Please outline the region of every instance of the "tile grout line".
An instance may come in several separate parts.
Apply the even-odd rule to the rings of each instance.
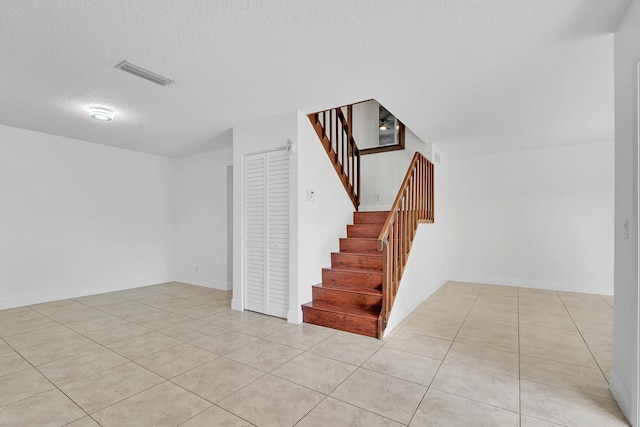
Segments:
[[[571,320],[579,334],[597,366],[599,371],[600,371],[605,379],[605,380],[609,385],[609,380],[602,369],[591,348],[584,337],[582,332],[577,325],[573,316],[570,312],[566,306],[565,301],[558,295],[561,301]]]
[[[452,339],[450,345],[442,359],[429,385],[412,416],[409,423],[410,425],[413,420],[420,406],[423,402],[429,390],[431,389],[433,382],[436,378],[440,370],[456,339],[468,317],[470,312],[478,298],[484,287],[484,284],[478,292],[473,301],[466,314],[455,335]]]
[[[299,348],[286,344],[276,343],[283,346],[301,351],[301,353],[278,365],[279,366],[270,371],[262,371],[264,374],[250,383],[244,386],[225,397],[220,400],[221,401],[230,397],[253,384],[257,381],[269,375],[295,385],[323,395],[319,402],[310,409],[300,418],[293,424],[296,425],[303,420],[329,397],[350,406],[358,408],[366,412],[391,420],[392,419],[372,411],[334,397],[330,396],[334,391],[342,385],[359,370],[371,371],[383,375],[390,375],[364,367],[365,364],[372,359],[375,355],[379,353],[382,347],[393,349],[393,347],[386,347],[388,341],[383,344],[379,345],[377,349],[358,365],[351,365],[357,368],[352,372],[330,391],[326,394],[319,391],[279,376],[272,373],[281,366],[288,363],[297,357],[306,353],[315,355],[320,357],[324,357],[331,360],[336,360],[345,363],[341,360],[314,353],[310,350],[335,335],[333,334],[323,338],[319,341],[308,348],[304,349]],[[125,363],[132,363],[156,375],[162,379],[161,382],[118,401],[112,403],[107,407],[100,410],[101,411],[128,399],[145,392],[154,387],[168,383],[180,388],[186,392],[192,394],[201,398],[207,402],[211,403],[211,406],[183,422],[183,424],[198,416],[210,408],[216,407],[228,413],[243,419],[241,416],[227,410],[194,392],[172,382],[173,378],[168,379],[141,365],[137,361],[124,356]],[[450,344],[436,369],[432,379],[421,398],[419,403],[409,421],[410,422],[414,419],[418,409],[424,401],[429,390],[433,382],[440,371],[443,364],[450,352],[452,347],[459,335],[462,328],[466,322],[470,320],[472,310],[474,306],[481,298],[488,285],[483,285],[473,300],[470,307],[466,310],[466,314],[454,337],[450,340]],[[527,326],[520,323],[520,305],[522,301],[521,293],[519,288],[517,296],[518,296],[518,315],[517,319],[518,329],[518,359],[519,401],[519,424],[522,425],[522,367],[520,339],[520,330],[522,326]],[[120,354],[105,345],[99,343],[86,336],[85,333],[80,333],[71,328],[64,323],[62,323],[34,309],[29,309],[52,321],[56,324],[72,331],[76,334],[85,338],[95,343],[101,347],[116,354]],[[194,345],[189,342],[182,339],[173,337],[167,334],[160,329],[154,328],[153,329],[147,328],[150,331],[146,334],[153,332],[158,332],[159,334],[167,337],[176,339],[179,343],[164,349],[161,349],[145,355],[143,357],[149,356],[183,344],[190,345]],[[159,308],[155,306],[148,306],[150,307],[168,312],[185,318],[183,322],[182,320],[171,326],[167,326],[166,329],[176,326],[179,326],[194,320],[202,321],[198,318],[193,318],[189,316],[169,309]],[[578,331],[583,341],[589,350],[601,373],[604,375],[603,371],[596,359],[591,348],[586,342],[581,330],[577,326],[576,322],[570,312],[569,314],[573,325]],[[54,388],[61,392],[75,404],[75,402],[68,396],[50,379],[40,372],[40,369],[27,360],[25,359],[30,366],[47,379],[48,382],[52,384]],[[267,339],[268,337],[277,333],[285,329],[284,327],[265,336],[256,336],[257,340],[233,351],[240,350],[254,343],[262,341],[272,341]],[[241,362],[231,359],[227,357],[231,352],[224,355],[220,355],[205,349],[201,349],[216,356],[216,358],[223,358],[256,369],[251,366]],[[133,322],[107,312],[97,309],[108,314],[121,319],[130,324],[140,326],[135,322]],[[557,291],[554,291],[555,295],[559,298],[564,308],[568,313],[568,308],[563,299],[559,296]],[[422,386],[425,384],[415,383],[412,381],[392,375],[390,377],[398,379]],[[6,343],[7,347],[19,355],[24,359],[24,356],[12,346]],[[419,353],[407,352],[403,350],[395,349],[395,350],[424,357],[429,357]],[[138,301],[121,298],[123,303],[139,303]],[[32,331],[24,332],[24,334],[44,330],[50,327],[55,327],[55,325],[50,326]],[[76,404],[89,418],[95,421],[95,419],[89,414],[83,408]],[[84,351],[60,359],[56,359],[56,361],[76,356],[78,354],[84,353]],[[209,362],[205,362],[184,372],[185,373],[195,369]],[[178,296],[164,294],[161,292],[156,292],[159,294],[166,295],[172,298],[181,298]],[[566,390],[570,390],[560,386],[556,386],[550,385],[554,388]],[[75,301],[81,304],[87,305],[88,307],[96,309],[95,307],[89,305],[79,301]],[[235,330],[231,327],[224,327],[226,331]],[[37,393],[28,397],[35,396],[47,392]],[[88,321],[91,319],[81,319],[79,322]],[[400,331],[407,325],[404,325],[397,330]],[[128,339],[132,339],[137,337],[132,337],[117,342],[124,341]],[[478,401],[464,397],[466,399],[482,403]],[[443,392],[457,396],[455,393]],[[502,409],[506,409],[493,405],[489,405]],[[548,360],[543,358],[532,356],[544,360]],[[543,327],[546,329],[554,329],[556,328],[551,328]],[[61,337],[58,341],[66,339]],[[179,311],[186,307],[178,308]],[[39,366],[47,365],[45,364],[37,365]],[[65,313],[64,310],[59,313]],[[175,376],[183,375],[181,373]],[[21,334],[13,334],[16,335],[23,335]],[[71,422],[72,423],[78,420],[76,420]],[[247,334],[254,336],[253,334]],[[88,353],[90,350],[86,350]],[[95,374],[94,372],[90,376]],[[243,333],[245,332],[237,331]],[[424,334],[416,334],[420,335]]]
[[[51,318],[45,314],[41,313],[44,316],[64,327],[85,338],[93,342],[101,347],[118,355],[124,358],[127,361],[113,367],[97,372],[91,374],[86,377],[78,379],[77,381],[80,381],[90,377],[123,365],[129,363],[135,364],[137,366],[163,379],[163,381],[159,383],[139,391],[131,395],[110,404],[108,406],[97,411],[95,413],[99,412],[117,404],[123,401],[147,391],[159,385],[166,383],[170,383],[176,386],[181,387],[160,375],[141,365],[134,360],[122,354],[121,354],[105,345],[96,341],[91,338],[84,335],[69,328],[65,325]],[[97,422],[88,412],[73,399],[69,396],[59,387],[51,380],[45,375],[34,365],[28,360],[20,353],[14,348],[7,343],[10,347],[24,359],[28,363],[45,378],[57,389],[73,402],[77,406],[88,416],[92,419]],[[149,332],[141,335],[129,338],[112,343],[110,344],[116,344],[114,343],[125,341],[128,339],[137,338],[141,336],[148,335],[153,332],[157,332],[165,336],[169,336],[156,330],[150,329],[149,328]],[[76,353],[76,354],[65,357],[47,362],[48,363],[66,359],[66,358],[73,357],[84,352]],[[195,393],[193,391],[187,390],[183,388],[184,390],[197,396],[215,405],[214,403]],[[167,349],[163,349],[149,354],[149,355],[154,354]],[[134,324],[140,326],[136,322],[126,321],[129,323]],[[113,315],[112,314],[107,312],[107,314]],[[41,394],[40,392],[35,395]],[[53,340],[56,341],[61,341],[59,340]],[[119,318],[119,316],[114,316]],[[217,355],[219,357],[223,356]],[[71,422],[78,421],[75,420]],[[144,357],[149,356],[145,355]],[[205,362],[204,364],[209,363]],[[62,340],[66,338],[60,339]],[[176,346],[172,346],[171,348]],[[208,350],[202,349],[206,351]]]
[[[136,361],[109,348],[105,345],[98,342],[70,328],[64,324],[52,318],[47,315],[29,307],[32,310],[38,313],[52,321],[58,324],[58,326],[62,326],[78,335],[86,339],[91,341],[101,347],[107,350],[115,353],[124,358],[124,359],[128,361],[116,366],[121,366],[127,363],[131,363],[142,368],[155,375],[162,379],[163,381],[157,384],[155,384],[145,389],[112,403],[106,407],[99,410],[94,413],[96,413],[108,408],[118,403],[140,394],[147,391],[152,388],[165,383],[170,383],[176,385],[172,382],[168,380],[160,375],[137,363]],[[2,339],[3,342],[24,360],[35,370],[41,375],[56,389],[65,396],[72,402],[82,411],[94,421],[99,424],[88,412],[73,399],[69,396],[59,387],[50,379],[39,370],[37,366],[27,359],[17,350],[13,346]],[[47,362],[48,363],[66,359],[66,358],[73,357],[84,352],[74,354]],[[77,381],[83,380],[97,374],[108,371],[114,367],[101,371],[80,379]],[[31,395],[17,401],[18,402],[29,398],[49,391],[51,390],[47,390],[42,392]],[[215,404],[191,391],[184,390],[195,395],[215,405]],[[37,331],[46,329],[46,327],[31,331],[23,332],[23,334]],[[59,340],[54,340],[50,342],[61,341],[67,338],[63,338]],[[158,331],[151,329],[150,328],[149,333]],[[84,416],[72,421],[71,423],[83,418]],[[77,301],[69,299],[84,305],[87,306],[87,305]],[[129,323],[136,324],[138,323],[127,321]],[[37,344],[39,345],[48,344],[48,343]],[[17,402],[12,402],[8,405],[15,403]],[[88,320],[89,319],[84,319],[80,321]],[[112,314],[107,312],[107,314],[113,315]],[[22,335],[20,334],[13,334],[16,335]],[[160,333],[163,335],[167,336],[167,335]],[[86,352],[91,351],[90,349]],[[103,312],[103,310],[98,310]],[[24,348],[29,348],[28,346]],[[154,354],[158,352],[154,352]],[[262,378],[263,376],[259,377]],[[119,317],[120,316],[114,316]],[[120,340],[125,341],[126,340]],[[164,351],[160,350],[158,351]]]
[[[82,411],[88,416],[92,418],[91,415],[74,400],[69,396],[49,378],[39,370],[37,366],[27,359],[20,353],[10,344],[3,340],[10,348],[24,360],[36,371],[44,378],[57,390],[61,393]],[[12,403],[3,406],[7,406],[24,400],[50,391],[49,389],[44,391],[31,395]],[[74,422],[85,417],[81,417],[77,419],[70,422]],[[25,370],[29,368],[25,368]]]
[[[338,333],[336,332],[306,350],[302,354],[307,353],[332,360],[357,367],[339,383],[326,394],[323,393],[300,384],[297,384],[314,391],[324,394],[323,399],[303,416],[303,417],[294,424],[294,426],[298,424],[318,406],[327,399],[330,398],[343,403],[347,405],[355,407],[361,410],[384,418],[397,423],[398,421],[383,415],[379,414],[350,402],[345,401],[337,397],[330,395],[334,392],[350,378],[360,369],[369,370],[363,367],[363,365],[385,345],[381,344],[375,352],[374,352],[362,362],[358,366],[341,360],[311,352],[310,350],[314,347],[334,336]],[[370,371],[378,373],[379,372],[368,370]],[[279,378],[277,375],[273,375]],[[392,376],[391,376],[393,378],[397,378]],[[295,383],[294,381],[289,381]]]
[[[206,398],[191,390],[186,389],[180,385],[170,380],[174,378],[187,372],[191,371],[212,361],[218,358],[225,357],[212,352],[205,349],[200,348],[201,350],[206,351],[218,357],[188,370],[175,376],[170,379],[168,379],[144,366],[132,359],[115,351],[104,345],[96,342],[99,345],[119,355],[129,361],[122,364],[130,363],[134,364],[147,371],[163,379],[163,381],[159,383],[126,397],[116,402],[112,402],[110,405],[95,412],[96,413],[102,411],[123,401],[145,392],[159,385],[168,383],[174,386],[178,387],[182,389],[186,392],[194,395],[208,402],[213,406],[219,407],[219,408],[236,416],[243,419],[240,415],[232,413],[223,408],[219,406],[215,403]],[[204,410],[185,421],[185,423],[187,422],[196,416],[209,409],[210,407]],[[150,355],[155,354],[168,349],[168,348],[151,353],[142,357],[146,357]],[[250,383],[251,384],[264,376],[268,373],[266,373]],[[162,335],[169,336],[156,330],[150,330],[150,332],[160,332]],[[225,399],[235,393],[235,392],[223,398]],[[168,347],[171,348],[175,347],[181,344],[177,344],[176,346]],[[189,343],[181,341],[184,344],[189,344]],[[127,338],[130,339],[139,337],[138,335],[137,337]],[[126,341],[125,340],[117,341],[119,342]],[[242,362],[233,361],[237,363],[241,363]],[[195,344],[194,347],[199,348]],[[244,420],[251,424],[248,420]],[[128,322],[130,323],[137,324],[133,322]],[[232,359],[224,358],[228,360]],[[142,336],[148,334],[143,334]],[[88,339],[92,338],[86,337]]]
[[[310,388],[273,374],[272,372],[307,351],[294,347],[272,341],[266,340],[267,337],[280,332],[283,328],[267,336],[258,340],[230,352],[224,355],[221,355],[208,351],[217,356],[214,360],[222,358],[232,362],[237,363],[262,372],[264,374],[224,397],[220,399],[220,402],[230,397],[253,384],[259,380],[269,375],[290,383],[324,395],[324,397],[299,420],[295,423],[297,423],[329,396],[329,395]],[[301,350],[301,353],[289,359],[269,372],[258,369],[239,361],[226,357],[229,354],[242,349],[260,340],[264,340],[288,347],[297,350]],[[210,361],[196,367],[192,368],[173,377],[167,381],[176,386],[205,400],[215,406],[237,417],[242,419],[252,425],[255,425],[238,414],[230,411],[217,404],[194,391],[185,388],[179,384],[172,381],[175,378],[186,373],[194,370],[212,361]],[[331,334],[320,341],[322,342],[335,334]],[[232,328],[227,327],[226,329],[234,331]],[[201,349],[207,351],[206,349]]]

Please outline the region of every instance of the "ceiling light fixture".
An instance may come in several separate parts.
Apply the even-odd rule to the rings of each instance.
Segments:
[[[113,112],[105,108],[91,107],[89,111],[91,119],[92,118],[101,121],[112,121],[113,119]]]

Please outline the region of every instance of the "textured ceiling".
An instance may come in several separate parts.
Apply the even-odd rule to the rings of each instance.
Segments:
[[[229,138],[219,138],[235,124],[295,110],[309,112],[372,98],[377,99],[426,142],[437,143],[444,154],[462,155],[612,140],[614,132],[613,99],[613,32],[630,0],[411,0],[391,2],[379,0],[267,1],[231,0],[57,0],[1,0],[0,5],[0,124],[23,128],[172,157],[210,150]],[[112,68],[124,59],[176,81],[164,88]],[[87,116],[90,104],[113,108],[116,117],[112,123],[98,123]]]

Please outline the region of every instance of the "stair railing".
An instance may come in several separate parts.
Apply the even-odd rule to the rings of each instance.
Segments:
[[[357,210],[360,203],[360,152],[353,137],[352,128],[352,105],[346,106],[309,114],[308,116],[330,159],[344,187]],[[344,111],[346,109],[346,118]]]
[[[378,238],[378,250],[383,253],[382,309],[378,323],[379,332],[378,336],[382,337],[383,332],[386,327],[413,241],[419,223],[432,223],[434,219],[434,171],[433,164],[420,153],[416,152],[408,169],[394,203]]]

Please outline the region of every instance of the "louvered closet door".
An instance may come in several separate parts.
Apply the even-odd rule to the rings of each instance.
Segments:
[[[249,310],[286,318],[288,309],[289,271],[289,153],[283,150],[246,156],[244,163],[244,179],[245,199],[244,225],[245,307]]]
[[[266,219],[266,154],[245,156],[244,167],[244,276],[245,307],[250,310],[264,312],[265,302],[265,285]]]

